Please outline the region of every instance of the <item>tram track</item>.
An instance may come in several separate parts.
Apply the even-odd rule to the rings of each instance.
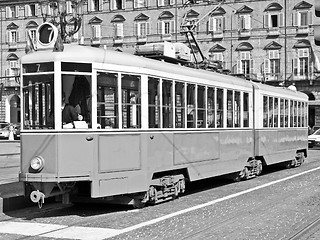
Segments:
[[[303,238],[310,235],[310,232],[312,235],[312,232],[315,228],[320,226],[320,216],[319,216],[311,222],[306,225],[303,227],[298,231],[292,235],[288,238],[285,240],[299,240],[306,239],[308,238]]]

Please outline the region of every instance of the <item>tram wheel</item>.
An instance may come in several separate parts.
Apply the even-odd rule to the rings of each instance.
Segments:
[[[257,160],[256,172],[256,176],[257,176],[261,175],[263,168],[262,161],[261,160]]]

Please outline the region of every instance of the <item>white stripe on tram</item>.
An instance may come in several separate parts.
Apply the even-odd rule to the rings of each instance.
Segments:
[[[11,221],[0,222],[0,233],[13,234],[23,235],[28,236],[37,236],[61,239],[66,238],[70,239],[89,240],[93,239],[100,240],[105,239],[125,233],[150,225],[193,211],[216,204],[217,203],[237,197],[263,188],[285,181],[289,180],[296,177],[315,171],[320,170],[320,166],[316,168],[312,169],[281,179],[233,194],[202,204],[192,207],[173,213],[123,229],[114,229],[104,228],[86,227],[74,226],[68,227],[67,225],[49,224],[38,223],[22,222],[9,222]]]

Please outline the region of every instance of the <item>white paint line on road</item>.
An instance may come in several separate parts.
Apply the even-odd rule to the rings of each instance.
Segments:
[[[145,222],[136,225],[120,230],[120,232],[116,235],[132,231],[140,228],[160,222],[170,218],[176,217],[176,216],[190,212],[199,209],[216,204],[217,203],[237,197],[257,190],[276,184],[285,181],[289,180],[296,177],[315,171],[320,170],[320,167],[316,167],[318,168],[311,169],[307,171],[296,174],[285,178],[281,179],[265,184],[249,189],[233,194],[202,204],[179,211]]]
[[[31,222],[9,222],[11,221],[0,222],[0,233],[15,234],[23,235],[28,236],[38,236],[55,238],[60,239],[65,238],[72,239],[89,240],[93,239],[100,240],[108,238],[132,231],[147,226],[184,214],[193,211],[216,204],[217,203],[237,197],[254,191],[274,185],[281,182],[286,181],[299,176],[315,171],[320,170],[320,167],[318,167],[313,169],[281,179],[265,184],[233,194],[202,204],[192,207],[173,213],[142,223],[126,228],[118,230],[117,229],[99,228],[90,227],[70,226],[54,224],[46,224]]]

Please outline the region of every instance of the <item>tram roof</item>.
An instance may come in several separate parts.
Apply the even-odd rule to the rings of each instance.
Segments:
[[[28,63],[60,61],[80,63],[112,64],[149,69],[151,70],[197,78],[204,79],[208,81],[213,81],[231,85],[236,85],[251,88],[253,84],[262,91],[268,91],[276,93],[283,94],[284,87],[273,87],[268,85],[250,82],[250,81],[236,77],[215,72],[200,69],[196,69],[156,60],[134,55],[132,54],[120,52],[87,46],[84,46],[72,44],[65,44],[63,52],[51,52],[50,55],[48,50],[42,50],[25,55],[21,58],[22,64]],[[295,91],[286,88],[286,93],[292,96],[297,96]]]
[[[25,55],[21,58],[22,64],[28,63],[45,62],[60,61],[82,63],[111,64],[142,68],[161,72],[187,76],[190,77],[194,77],[204,79],[210,81],[215,81],[247,87],[252,87],[249,81],[239,78],[210,71],[191,68],[148,58],[127,53],[119,52],[112,50],[107,50],[93,47],[70,44],[65,44],[63,52],[50,52],[47,50],[42,50]]]

